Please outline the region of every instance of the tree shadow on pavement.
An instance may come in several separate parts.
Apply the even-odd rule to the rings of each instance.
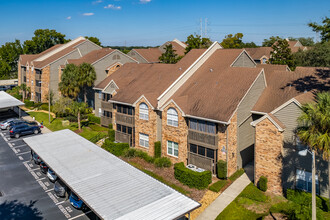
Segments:
[[[36,201],[32,201],[28,204],[23,203],[16,200],[12,200],[14,201],[5,201],[4,203],[0,204],[0,219],[3,220],[8,220],[25,219],[29,219],[40,220],[44,218],[40,215],[42,214],[38,209],[34,207]]]

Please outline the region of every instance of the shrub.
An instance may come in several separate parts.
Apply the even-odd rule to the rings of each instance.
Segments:
[[[162,142],[158,141],[154,143],[154,157],[157,158],[161,157],[161,143]]]
[[[113,125],[110,123],[108,126],[108,127],[110,130],[113,129]]]
[[[179,163],[174,164],[174,170],[175,178],[181,182],[182,183],[192,188],[203,189],[207,188],[208,186],[212,181],[212,175],[211,171],[197,172],[189,169],[185,167],[183,162]]]
[[[166,157],[159,157],[161,158],[156,158],[154,162],[157,168],[158,167],[171,167],[172,164],[170,159]]]
[[[93,122],[99,124],[100,124],[100,117],[98,117],[92,114],[89,114],[88,116],[88,120],[89,122]]]
[[[227,162],[222,160],[219,160],[217,164],[217,174],[219,179],[226,179],[227,177]]]
[[[232,181],[232,182],[239,178],[242,174],[243,176],[244,171],[245,172],[243,168],[242,168],[238,170],[228,178]]]
[[[147,155],[149,154],[141,150],[136,150],[135,156],[138,157],[142,158],[143,159],[147,162],[152,163],[154,162],[155,158],[152,158],[154,157]]]
[[[243,197],[256,201],[263,202],[267,201],[267,196],[255,186],[254,187],[253,183],[250,183],[242,192],[240,195],[242,197]]]
[[[132,148],[127,149],[124,153],[124,157],[135,157],[136,149]]]
[[[77,122],[78,120],[76,116],[69,115],[65,117],[65,120],[67,120],[71,122]]]
[[[24,99],[25,107],[29,108],[34,107],[34,104],[36,104],[32,101],[26,99],[25,101]]]
[[[108,139],[107,138],[102,146],[102,148],[103,148],[116,156],[122,156],[129,147],[129,144],[127,143],[116,143],[112,142]]]
[[[22,100],[23,96],[22,98],[22,95],[18,94],[13,94],[13,97],[19,100]]]
[[[109,140],[112,142],[116,141],[115,140],[115,130],[111,129],[110,128],[108,132]]]
[[[268,180],[267,177],[263,176],[262,176],[259,178],[258,187],[261,191],[266,192],[267,190],[267,184]]]
[[[226,185],[228,181],[226,180],[220,180],[218,181],[213,184],[209,186],[209,190],[210,190],[214,192],[218,192],[216,193],[220,192],[221,189]]]

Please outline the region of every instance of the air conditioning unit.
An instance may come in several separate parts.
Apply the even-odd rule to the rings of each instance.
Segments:
[[[196,169],[196,166],[192,164],[188,164],[186,167],[189,169],[194,170]]]

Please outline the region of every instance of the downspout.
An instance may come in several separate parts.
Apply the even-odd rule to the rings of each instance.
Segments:
[[[226,176],[228,179],[228,125],[226,125],[226,158],[227,164],[226,162],[227,166],[226,164],[227,168]]]

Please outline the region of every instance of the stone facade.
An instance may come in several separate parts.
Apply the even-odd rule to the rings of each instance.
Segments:
[[[22,83],[22,78],[21,73],[22,75],[21,71],[22,67],[21,68],[21,63],[19,60],[18,65],[18,85],[21,85]]]
[[[227,151],[228,155],[228,160],[227,164],[228,168],[227,172],[228,176],[231,176],[237,169],[237,156],[238,152],[237,135],[237,111],[232,118],[228,127],[227,126],[228,138],[228,147]]]
[[[216,159],[225,161],[227,160],[226,156],[226,152],[223,152],[221,151],[224,145],[225,149],[227,148],[227,127],[225,125],[219,124],[218,125],[218,156],[217,154],[218,158]]]
[[[172,103],[171,102],[162,112],[162,155],[171,159],[172,163],[184,162],[186,166],[187,162],[187,144],[188,126],[185,119],[182,115],[181,111]],[[178,115],[178,127],[167,125],[167,111],[169,108],[173,108],[177,111]],[[175,157],[167,154],[167,141],[172,141],[178,143],[178,157]]]
[[[49,92],[49,88],[50,72],[50,66],[46,66],[46,67],[42,69],[41,80],[42,81],[41,88],[41,102],[47,102],[47,97]],[[52,91],[55,92],[57,91]]]
[[[258,182],[260,177],[263,176],[267,177],[268,181],[268,190],[272,193],[281,195],[283,193],[282,186],[282,173],[283,167],[282,163],[283,155],[283,133],[279,131],[272,123],[272,122],[267,118],[257,124],[255,130],[256,134],[255,149],[255,175],[254,179],[256,185]]]
[[[144,98],[141,98],[139,102],[137,102],[135,109],[135,147],[142,150],[147,151],[150,156],[154,156],[154,144],[157,140],[157,115],[156,113]],[[145,103],[148,107],[148,114],[149,118],[148,120],[144,120],[139,118],[139,106],[141,103]],[[149,136],[149,148],[144,147],[139,145],[139,134],[141,133],[145,134]]]

